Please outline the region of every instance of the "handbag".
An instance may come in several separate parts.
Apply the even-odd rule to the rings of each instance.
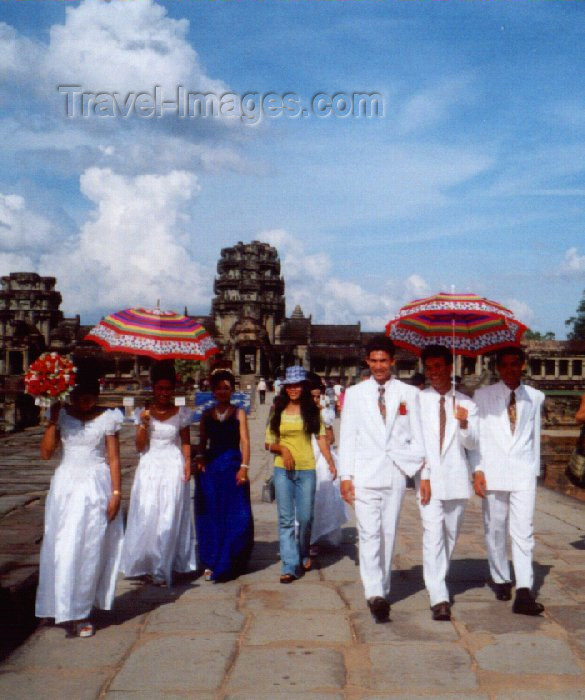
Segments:
[[[568,465],[565,472],[568,479],[576,486],[581,487],[585,487],[585,456],[583,448],[585,444],[585,426],[583,426],[576,445],[569,459]]]
[[[263,502],[272,503],[275,499],[275,494],[274,477],[270,476],[265,482],[262,487],[261,500]]]

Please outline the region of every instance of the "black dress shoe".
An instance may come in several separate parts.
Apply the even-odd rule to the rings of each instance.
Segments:
[[[512,584],[509,582],[505,583],[494,583],[495,595],[497,600],[503,601],[507,601],[511,600],[512,596]]]
[[[431,607],[432,615],[432,619],[435,621],[449,621],[451,617],[450,603],[446,601],[443,601]]]
[[[514,613],[532,616],[540,615],[544,610],[544,606],[536,601],[528,588],[518,588],[516,594],[512,609]]]
[[[386,599],[380,596],[369,598],[367,604],[372,614],[378,623],[388,622],[390,606]]]

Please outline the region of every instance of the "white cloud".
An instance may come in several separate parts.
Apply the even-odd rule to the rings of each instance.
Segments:
[[[585,273],[585,255],[580,255],[577,247],[571,247],[565,252],[564,259],[557,273],[562,276],[579,276]]]
[[[405,286],[405,292],[406,298],[404,304],[415,299],[419,299],[430,295],[430,288],[427,282],[418,274],[413,274],[407,278]]]
[[[118,171],[135,175],[141,172],[167,172],[172,169],[203,170],[211,173],[223,170],[248,171],[249,166],[237,149],[243,127],[241,120],[224,117],[177,118],[171,109],[165,109],[164,117],[147,119],[134,116],[98,117],[90,110],[90,117],[66,117],[66,95],[58,91],[58,86],[79,86],[86,92],[117,93],[117,103],[124,103],[129,93],[154,95],[155,86],[160,86],[162,99],[174,101],[179,85],[191,92],[222,94],[231,90],[222,80],[210,77],[202,65],[198,54],[187,38],[189,20],[170,18],[164,6],[151,0],[85,0],[77,6],[66,9],[64,22],[50,27],[48,43],[33,43],[8,24],[0,23],[0,78],[6,79],[0,90],[6,104],[15,107],[19,100],[24,102],[31,118],[23,120],[17,115],[0,119],[0,137],[5,147],[33,169],[37,158],[42,158],[46,168],[76,176],[89,167],[106,165]],[[41,115],[43,128],[38,128],[36,117]],[[76,115],[80,111],[76,100]]]
[[[189,24],[188,20],[170,18],[164,7],[149,0],[142,0],[138,2],[93,0],[86,0],[75,8],[67,8],[65,23],[51,27],[49,45],[43,62],[49,88],[55,90],[57,84],[80,84],[87,91],[152,92],[155,85],[160,85],[169,98],[175,93],[178,85],[202,91],[217,91],[225,89],[223,82],[210,79],[201,67],[198,55],[186,39]]]
[[[513,298],[508,298],[503,303],[514,313],[515,317],[527,326],[531,326],[535,319],[535,313],[531,307],[524,301]]]
[[[61,251],[43,256],[41,266],[44,273],[57,276],[67,311],[86,312],[97,308],[111,311],[128,306],[153,306],[159,298],[163,307],[181,311],[184,304],[195,306],[208,303],[212,275],[193,259],[189,252],[194,242],[191,238],[191,221],[186,208],[199,190],[197,179],[192,173],[174,170],[166,175],[141,175],[133,178],[120,175],[109,169],[90,168],[81,176],[81,191],[95,206],[79,233]]]
[[[329,256],[326,252],[308,253],[303,241],[282,228],[259,233],[258,239],[269,243],[277,248],[280,257],[282,274],[286,283],[285,293],[289,312],[299,303],[306,316],[311,315],[315,323],[336,324],[334,323],[351,324],[361,321],[363,330],[383,330],[386,324],[395,314],[400,306],[408,301],[428,293],[428,285],[419,275],[413,274],[405,280],[389,280],[381,292],[369,291],[357,282],[341,279],[332,274],[332,264]]]
[[[34,263],[30,257],[12,253],[0,252],[0,275],[8,275],[9,273],[18,271],[25,272],[33,271],[35,267]]]
[[[43,217],[27,209],[26,202],[22,196],[10,194],[0,194],[0,252],[13,252],[18,250],[24,253],[39,253],[50,248],[57,238],[57,232],[52,223]]]
[[[406,134],[430,128],[443,119],[453,107],[462,102],[469,99],[469,80],[465,78],[454,78],[445,80],[440,83],[418,93],[406,101],[398,116],[398,128],[401,133]]]
[[[12,26],[0,21],[0,78],[22,79],[35,73],[38,57],[38,47],[34,42],[19,34]]]

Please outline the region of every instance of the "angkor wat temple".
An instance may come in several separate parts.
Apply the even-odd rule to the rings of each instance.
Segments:
[[[206,316],[195,316],[211,333],[222,350],[222,362],[231,367],[243,384],[250,384],[260,377],[273,378],[281,374],[287,365],[300,364],[332,380],[354,381],[364,367],[362,346],[373,333],[362,331],[359,321],[354,324],[317,324],[297,306],[290,316],[286,316],[285,285],[276,248],[266,243],[253,241],[222,249],[218,263],[210,314]],[[29,422],[35,409],[28,397],[23,396],[23,374],[34,359],[46,349],[64,353],[94,354],[105,359],[110,379],[114,384],[130,386],[146,375],[148,361],[138,361],[127,355],[109,356],[82,340],[89,327],[81,326],[79,316],[66,319],[60,309],[61,295],[57,290],[55,277],[43,277],[31,272],[15,272],[1,278],[0,305],[0,431],[13,429]],[[558,396],[573,396],[582,389],[585,376],[585,342],[555,341],[528,341],[527,382]],[[487,356],[475,359],[458,357],[456,370],[470,391],[479,384],[490,380],[492,370]],[[398,351],[396,373],[405,380],[420,368],[418,359],[405,351]]]

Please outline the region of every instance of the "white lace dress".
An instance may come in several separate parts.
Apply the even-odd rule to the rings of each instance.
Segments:
[[[196,570],[195,543],[195,533],[190,504],[190,482],[183,482],[184,464],[179,431],[190,424],[191,410],[181,406],[178,413],[163,422],[151,416],[149,430],[149,444],[147,449],[140,457],[132,489],[122,558],[121,569],[126,576],[152,575],[155,579],[164,579],[168,585],[172,585],[172,572],[186,572]],[[137,412],[136,421],[140,420]]]
[[[107,521],[107,506],[112,494],[112,487],[109,467],[106,461],[105,436],[117,434],[124,419],[118,410],[107,410],[92,420],[84,423],[62,410],[59,415],[58,423],[63,449],[62,459],[52,478],[45,509],[44,535],[40,557],[39,583],[36,600],[36,616],[54,618],[57,623],[88,618],[93,606],[108,610],[112,606],[123,538],[123,525],[120,511],[112,522]]]

